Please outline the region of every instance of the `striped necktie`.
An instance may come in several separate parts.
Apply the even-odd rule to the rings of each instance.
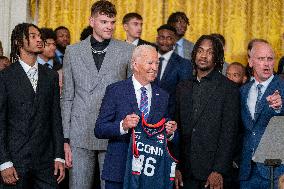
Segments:
[[[140,104],[140,108],[141,114],[142,112],[146,121],[149,115],[148,100],[147,93],[147,89],[145,87],[141,87],[141,97]]]
[[[258,93],[255,107],[254,120],[256,118],[257,114],[261,113],[259,112],[260,110],[260,104],[262,93],[261,88],[264,86],[262,84],[258,84],[257,87],[257,93]]]

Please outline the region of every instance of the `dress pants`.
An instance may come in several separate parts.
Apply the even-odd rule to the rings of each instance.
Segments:
[[[69,189],[91,189],[98,188],[98,183],[95,183],[95,163],[98,157],[100,175],[101,176],[103,165],[105,157],[106,151],[103,151],[89,150],[81,148],[73,147],[71,146],[73,161],[73,166],[70,170],[69,177]],[[101,189],[105,189],[105,184],[103,180],[99,180],[101,181]]]
[[[54,165],[53,165],[48,167],[37,169],[39,168],[19,168],[15,167],[16,170],[19,178],[16,185],[10,185],[0,184],[0,189],[55,189],[59,188],[57,183],[56,178],[54,175]]]

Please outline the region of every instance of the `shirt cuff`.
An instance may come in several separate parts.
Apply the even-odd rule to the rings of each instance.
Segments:
[[[57,158],[53,161],[57,161],[62,163],[65,164],[65,160],[60,158]]]
[[[122,123],[123,125],[123,119],[120,123],[120,134],[123,135],[128,133],[128,130],[125,131],[123,128]]]
[[[174,137],[174,132],[173,134],[168,136],[168,141],[171,141]]]
[[[13,163],[10,161],[8,162],[6,162],[0,165],[0,171],[2,171],[8,168],[13,167]]]
[[[281,104],[281,107],[280,107],[276,109],[274,109],[275,113],[279,113],[277,114],[281,113],[282,106]]]

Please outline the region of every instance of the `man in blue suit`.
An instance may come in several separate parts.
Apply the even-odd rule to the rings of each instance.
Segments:
[[[260,189],[266,189],[270,187],[269,174],[269,168],[262,163],[258,163],[254,161],[254,154],[264,133],[269,121],[273,116],[282,115],[284,113],[283,109],[284,82],[277,76],[272,75],[275,61],[275,55],[269,43],[264,41],[254,43],[252,49],[249,53],[249,66],[252,67],[255,79],[250,82],[241,88],[241,96],[242,118],[245,129],[243,146],[240,169],[240,180],[241,189],[251,189],[255,188]],[[284,167],[281,166],[275,169],[275,179],[277,179],[280,175],[284,173]]]
[[[177,84],[181,81],[185,80],[192,79],[192,65],[189,60],[182,57],[175,53],[173,49],[176,41],[176,37],[177,33],[175,28],[172,26],[166,24],[161,26],[157,30],[158,34],[157,37],[157,41],[159,61],[159,65],[158,74],[156,79],[156,83],[170,95],[169,102],[169,114],[171,117],[174,115],[175,105],[175,93]]]
[[[158,55],[156,50],[153,46],[147,45],[140,45],[134,50],[131,61],[131,67],[133,72],[133,76],[123,81],[117,82],[108,86],[103,100],[98,118],[96,122],[95,133],[95,137],[102,139],[109,139],[109,141],[102,174],[102,178],[106,181],[106,189],[120,189],[123,187],[123,183],[130,137],[131,129],[137,126],[140,116],[141,103],[143,90],[141,88],[147,89],[146,90],[148,101],[147,103],[148,113],[146,113],[142,110],[145,115],[149,114],[147,122],[152,123],[156,123],[164,117],[167,117],[168,105],[168,94],[157,86],[150,83],[157,77],[158,63]],[[172,135],[176,129],[176,122],[172,121],[168,121],[166,124],[168,135]]]

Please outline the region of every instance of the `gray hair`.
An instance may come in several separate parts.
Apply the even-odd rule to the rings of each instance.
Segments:
[[[133,70],[133,66],[134,62],[137,58],[141,58],[142,57],[147,56],[147,52],[152,51],[156,51],[156,48],[150,45],[140,45],[136,47],[133,52],[131,60],[131,70]]]

